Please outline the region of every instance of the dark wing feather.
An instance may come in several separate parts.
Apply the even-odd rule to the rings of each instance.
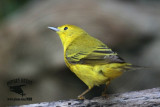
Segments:
[[[69,63],[74,64],[99,64],[114,63],[125,63],[125,61],[117,55],[118,54],[114,52],[109,48],[105,45],[101,45],[95,48],[93,48],[93,50],[89,53],[88,54],[87,49],[79,52],[75,52],[73,53],[71,52],[66,52],[66,58]],[[73,54],[75,53],[76,53],[77,54]]]

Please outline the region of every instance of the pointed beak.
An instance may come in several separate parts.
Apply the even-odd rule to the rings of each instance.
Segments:
[[[47,27],[50,29],[57,32],[58,30],[59,32],[59,29],[54,27]]]

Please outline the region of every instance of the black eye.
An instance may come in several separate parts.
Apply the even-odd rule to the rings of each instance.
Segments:
[[[64,30],[67,30],[68,28],[69,27],[64,27]]]

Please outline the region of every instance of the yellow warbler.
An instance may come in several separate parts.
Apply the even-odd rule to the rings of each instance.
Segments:
[[[123,59],[119,57],[117,53],[113,52],[109,47],[97,39],[91,36],[86,32],[82,29],[74,25],[65,24],[57,28],[53,27],[48,27],[48,28],[57,32],[60,38],[63,45],[64,51],[64,59],[66,64],[72,72],[74,72],[88,87],[88,89],[78,96],[78,99],[83,99],[85,94],[89,91],[95,86],[98,86],[102,84],[106,84],[106,88],[112,79],[113,79],[119,76],[125,71],[130,69],[132,65],[128,63],[126,63]]]

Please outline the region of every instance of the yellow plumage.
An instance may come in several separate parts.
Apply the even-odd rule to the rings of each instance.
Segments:
[[[88,86],[88,89],[79,96],[77,98],[82,99],[84,94],[85,94],[91,89],[95,86],[100,86],[98,85],[104,84],[108,85],[112,79],[113,79],[119,76],[125,71],[130,69],[131,68],[131,64],[127,63],[108,47],[103,43],[97,39],[91,36],[82,29],[76,26],[67,24],[59,27],[58,28],[50,27],[49,28],[55,31],[59,34],[61,40],[64,48],[64,59],[66,64],[70,69],[73,72]]]

